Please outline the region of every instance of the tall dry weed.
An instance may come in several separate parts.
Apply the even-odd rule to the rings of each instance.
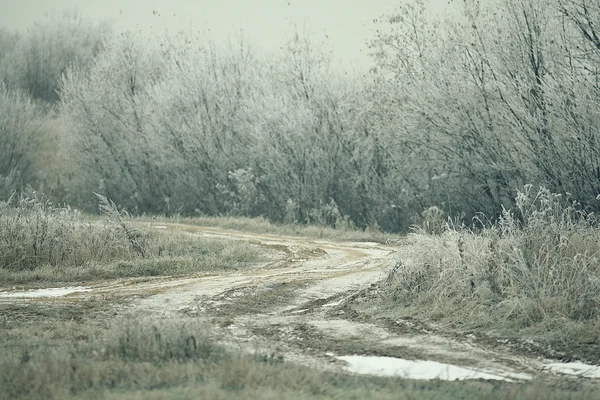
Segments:
[[[491,223],[481,218],[477,220],[478,229],[447,223],[443,232],[437,236],[420,229],[409,235],[407,244],[400,252],[401,266],[392,270],[388,278],[384,297],[392,304],[422,307],[428,315],[446,318],[453,314],[464,322],[492,324],[510,321],[522,327],[538,324],[560,325],[556,321],[571,321],[596,326],[600,311],[600,230],[596,216],[586,211],[567,194],[556,194],[543,187],[536,189],[528,184],[516,195],[516,210],[505,209],[498,221]]]

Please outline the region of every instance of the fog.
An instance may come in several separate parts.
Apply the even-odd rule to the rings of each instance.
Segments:
[[[76,10],[89,18],[111,20],[117,29],[170,30],[192,29],[208,32],[214,40],[227,40],[233,35],[243,34],[250,42],[267,50],[280,46],[282,40],[297,28],[309,30],[331,50],[335,59],[347,66],[360,69],[367,67],[369,63],[366,41],[373,37],[373,20],[397,5],[398,0],[353,0],[259,0],[255,1],[239,0],[204,0],[200,1],[180,0],[155,0],[151,2],[143,0],[105,0],[101,1],[59,0],[0,0],[0,26],[11,29],[22,29],[46,15]],[[429,0],[429,9],[432,14],[450,12],[452,6],[448,0]]]

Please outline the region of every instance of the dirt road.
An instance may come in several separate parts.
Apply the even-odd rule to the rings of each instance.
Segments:
[[[167,318],[176,316],[207,317],[223,342],[250,351],[264,352],[268,357],[281,358],[323,369],[350,369],[356,372],[393,373],[402,370],[404,375],[418,377],[418,368],[439,369],[436,376],[450,378],[456,365],[465,368],[468,377],[481,377],[491,379],[526,380],[548,368],[542,361],[501,353],[480,347],[467,338],[460,340],[440,336],[407,321],[397,321],[397,326],[390,325],[390,321],[373,319],[354,310],[352,304],[372,293],[393,265],[398,247],[368,242],[342,242],[263,234],[251,234],[221,229],[172,224],[161,224],[152,229],[183,230],[195,235],[250,241],[256,244],[276,251],[276,256],[269,262],[256,268],[236,270],[228,273],[169,282],[170,288],[138,302],[136,306],[142,312]],[[439,362],[440,365],[390,364],[395,371],[386,370],[384,364],[395,360],[388,358],[349,358],[354,355],[398,358],[402,360],[425,360]]]

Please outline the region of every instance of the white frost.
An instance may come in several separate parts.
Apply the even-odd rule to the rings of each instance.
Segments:
[[[555,363],[545,364],[544,369],[548,370],[555,373],[559,373],[571,375],[575,375],[590,378],[600,378],[600,366],[595,366],[582,363],[578,362],[571,362],[569,363]]]
[[[0,291],[0,298],[24,298],[47,297],[59,297],[67,295],[72,293],[79,292],[84,292],[92,290],[91,288],[87,287],[64,287],[60,288],[51,288],[32,290],[12,292]]]
[[[354,373],[375,375],[380,376],[397,376],[409,379],[428,380],[438,379],[451,381],[458,380],[475,379],[512,381],[511,378],[527,380],[531,378],[528,374],[520,374],[508,373],[504,375],[476,370],[433,361],[417,360],[410,360],[388,357],[362,356],[342,356],[336,358],[348,362],[347,370]]]

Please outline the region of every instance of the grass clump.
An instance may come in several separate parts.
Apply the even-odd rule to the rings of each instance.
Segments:
[[[245,267],[261,260],[261,252],[256,246],[238,241],[207,239],[183,232],[147,232],[132,225],[129,215],[121,211],[107,198],[98,195],[103,218],[93,222],[68,206],[61,206],[33,197],[25,197],[18,199],[13,196],[6,201],[0,202],[0,282],[13,285],[18,284],[85,281],[114,278],[186,274],[219,269]]]
[[[0,385],[3,389],[0,398],[63,398],[67,394],[93,390],[130,390],[159,388],[185,384],[191,380],[200,381],[210,365],[222,359],[225,351],[210,340],[206,326],[198,321],[155,321],[135,316],[129,319],[115,320],[110,328],[102,330],[61,322],[56,323],[52,336],[25,339],[21,337],[5,340],[0,349]],[[57,340],[58,334],[63,339]]]
[[[0,202],[0,268],[9,271],[32,270],[48,265],[54,267],[80,265],[88,261],[107,262],[119,259],[130,259],[136,256],[123,239],[119,232],[107,224],[94,224],[84,222],[79,212],[67,206],[60,206],[47,201],[42,201],[34,197],[25,197],[18,199],[14,196],[5,201]]]
[[[504,335],[529,336],[566,351],[600,345],[600,230],[596,216],[583,210],[566,195],[555,194],[544,188],[536,190],[528,184],[516,197],[516,212],[506,210],[496,223],[485,223],[478,219],[478,229],[446,224],[445,230],[437,235],[420,229],[407,237],[407,244],[401,252],[400,260],[389,274],[381,300],[393,308],[403,305],[406,311],[464,329],[481,328]]]

